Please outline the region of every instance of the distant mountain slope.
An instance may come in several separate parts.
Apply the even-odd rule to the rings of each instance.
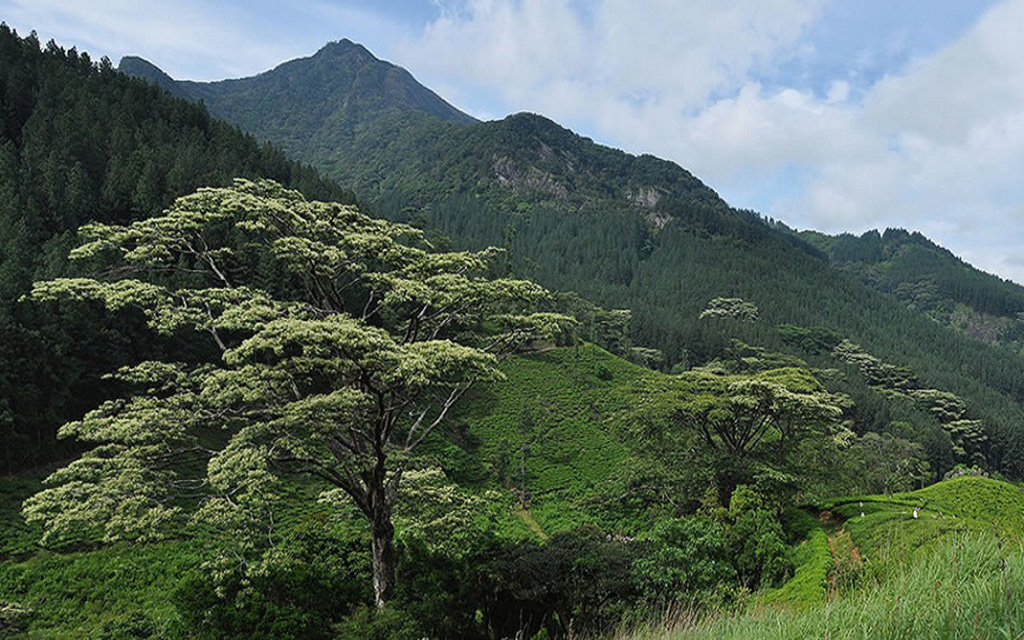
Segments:
[[[799,232],[798,236],[825,253],[833,265],[871,286],[894,296],[913,309],[978,339],[1007,346],[1018,353],[1024,352],[1024,287],[1012,282],[978,270],[916,232],[911,233],[901,229],[887,229],[884,233],[869,231],[858,237],[851,234],[831,236],[812,231]]]
[[[508,251],[508,268],[557,290],[576,291],[608,308],[632,309],[634,343],[662,350],[662,366],[685,368],[727,356],[737,340],[775,351],[792,353],[824,369],[840,368],[829,383],[858,401],[853,418],[857,432],[878,431],[917,441],[928,450],[933,472],[941,473],[957,460],[952,437],[926,411],[891,397],[866,382],[857,368],[802,342],[788,340],[780,325],[826,329],[886,364],[912,372],[920,388],[952,393],[966,401],[965,420],[981,420],[988,437],[983,455],[991,467],[1024,476],[1024,359],[1006,349],[984,344],[949,329],[847,270],[831,268],[828,244],[772,224],[755,213],[733,209],[693,175],[674,163],[603,147],[535,114],[519,114],[494,122],[476,123],[419,108],[389,89],[387,65],[351,43],[341,43],[251,79],[209,84],[177,83],[196,97],[209,90],[208,108],[262,138],[279,143],[353,189],[380,214],[442,231],[459,247],[504,246]],[[721,297],[742,298],[758,307],[757,319],[749,322],[700,316],[710,300]],[[974,278],[960,297],[968,299],[985,281]],[[359,79],[339,83],[337,77]]]
[[[215,82],[166,81],[170,78],[153,65],[139,58],[123,58],[118,67],[124,73],[145,78],[174,93],[197,101],[202,100],[212,113],[277,144],[300,159],[310,158],[308,149],[328,144],[333,146],[354,135],[359,125],[389,112],[426,114],[447,122],[472,123],[475,119],[460,111],[414,80],[406,70],[375,58],[363,47],[348,40],[341,40],[326,45],[311,57],[291,61],[253,77]]]

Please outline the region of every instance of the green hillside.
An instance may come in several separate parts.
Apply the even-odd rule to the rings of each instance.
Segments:
[[[576,348],[564,348],[513,358],[502,367],[509,380],[482,393],[456,418],[466,423],[468,433],[476,443],[473,456],[529,509],[543,531],[549,534],[588,523],[607,527],[621,526],[628,515],[610,507],[616,489],[622,489],[624,478],[634,463],[636,442],[631,442],[628,430],[620,417],[637,402],[641,381],[657,374],[614,357],[596,347],[587,345]]]
[[[448,580],[464,579],[476,571],[508,572],[507,562],[527,562],[547,545],[577,545],[599,531],[643,537],[657,518],[686,514],[689,505],[673,506],[629,497],[636,472],[651,460],[651,443],[638,437],[636,406],[668,377],[626,362],[592,345],[532,352],[511,358],[501,365],[506,378],[479,391],[454,419],[453,434],[430,448],[424,462],[442,469],[448,479],[409,482],[408,497],[398,503],[397,521],[407,579],[433,580],[442,571]],[[325,637],[327,620],[311,620],[327,611],[333,620],[357,609],[368,598],[367,529],[352,513],[309,499],[322,484],[289,484],[273,512],[279,524],[277,547],[266,556],[249,559],[261,571],[255,592],[236,585],[238,568],[222,567],[229,591],[221,599],[207,592],[214,585],[200,566],[219,560],[218,548],[241,553],[247,543],[232,541],[233,532],[188,526],[170,531],[164,542],[99,544],[84,538],[74,546],[41,551],[35,544],[41,530],[26,524],[18,513],[20,501],[39,489],[38,482],[0,480],[5,496],[0,513],[8,531],[19,532],[0,553],[0,602],[16,603],[29,630],[41,637],[91,637],[134,630],[143,637],[174,637],[203,630],[192,607],[237,607],[239,629],[260,629],[257,637],[276,637],[275,628],[286,635],[302,628],[313,637]],[[324,573],[294,574],[288,560],[326,553]],[[536,608],[527,592],[498,593],[492,606]],[[627,561],[647,549],[616,541],[597,553],[623,553]],[[333,589],[335,600],[313,607],[304,599],[323,587]],[[446,555],[481,564],[476,567],[441,562]],[[421,594],[409,592],[402,606],[416,607]],[[533,624],[556,624],[542,610]],[[209,600],[190,600],[186,593],[196,589]],[[426,559],[416,557],[424,543],[431,551]],[[632,585],[617,597],[636,598]],[[291,596],[273,591],[285,587],[299,591]],[[246,616],[263,616],[264,622],[242,621]],[[337,580],[350,580],[351,588],[339,588]],[[474,511],[459,516],[462,503]],[[517,474],[522,461],[526,476]],[[227,621],[218,634],[231,629]],[[430,560],[438,566],[415,564]]]
[[[795,553],[802,556],[795,578],[778,590],[767,592],[762,600],[772,607],[759,606],[738,615],[723,612],[676,621],[675,632],[653,627],[633,633],[632,638],[798,638],[810,637],[863,638],[927,637],[942,638],[1005,637],[1023,624],[1020,590],[1024,583],[1024,495],[1019,487],[982,477],[958,477],[912,492],[882,496],[844,497],[809,510],[820,515],[821,524],[810,525],[807,541],[796,548]]]
[[[899,229],[887,229],[883,234],[873,230],[858,237],[848,234],[830,236],[810,231],[799,232],[799,237],[825,252],[835,268],[850,274],[859,280],[898,299],[915,311],[979,340],[1004,346],[1018,354],[1022,352],[1021,340],[1024,335],[1024,322],[1020,315],[1024,310],[1024,287],[977,270],[919,234]]]
[[[920,236],[897,231],[858,237],[802,233],[729,205],[675,163],[609,149],[531,113],[482,124],[457,111],[401,70],[347,40],[253,78],[205,84],[174,81],[145,60],[122,61],[132,79],[83,54],[2,28],[0,41],[0,222],[11,232],[0,240],[0,596],[0,638],[276,638],[867,637],[1015,637],[1024,626],[1024,491],[1007,481],[1024,479],[1024,362],[1014,338],[1020,291],[973,269]],[[283,154],[270,141],[350,187],[368,204]]]

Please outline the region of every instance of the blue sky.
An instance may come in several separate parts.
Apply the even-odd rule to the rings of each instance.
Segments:
[[[649,152],[678,162],[716,189],[734,206],[754,209],[799,228],[856,232],[890,226],[919,230],[984,270],[1024,283],[1024,99],[1024,0],[296,0],[292,2],[179,0],[173,3],[124,0],[0,0],[0,18],[16,29],[118,61],[122,55],[142,55],[178,79],[212,80],[253,75],[292,58],[311,55],[327,41],[349,38],[404,68],[458,107],[486,120],[525,110],[542,113],[594,140],[636,153]]]

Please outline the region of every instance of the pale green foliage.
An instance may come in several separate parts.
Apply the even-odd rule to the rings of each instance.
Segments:
[[[501,503],[500,497],[489,493],[482,496],[470,493],[450,481],[441,469],[435,466],[408,470],[403,479],[403,493],[397,505],[397,519],[403,526],[404,535],[422,540],[429,548],[440,551],[452,556],[458,556],[473,546],[468,544],[468,538],[481,531],[481,520],[488,513],[490,504]]]
[[[101,444],[67,466],[53,473],[46,482],[53,486],[26,501],[24,511],[28,521],[40,520],[46,523],[43,544],[61,540],[74,540],[98,532],[103,540],[153,538],[181,515],[179,508],[169,502],[175,493],[195,484],[172,466],[199,450],[197,440],[188,432],[203,419],[196,410],[197,387],[180,366],[168,363],[145,362],[123,369],[114,376],[138,386],[143,392],[128,399],[107,401],[78,421],[65,424],[59,434]]]
[[[757,306],[740,298],[726,298],[720,297],[712,299],[701,313],[699,317],[702,319],[709,318],[729,318],[748,322],[752,322],[758,320],[759,312]]]
[[[680,421],[696,428],[708,446],[725,450],[734,455],[744,456],[768,441],[778,441],[780,446],[793,444],[813,432],[842,440],[848,433],[840,422],[842,398],[824,390],[807,370],[794,368],[768,370],[754,375],[712,375],[698,372],[684,376],[696,393],[679,401],[678,414]]]
[[[833,454],[848,445],[852,435],[843,420],[843,408],[849,402],[846,397],[828,392],[806,368],[785,367],[766,370],[751,374],[696,370],[665,378],[664,382],[646,390],[634,413],[641,433],[652,441],[663,459],[674,460],[679,468],[703,466],[712,471],[721,504],[727,504],[737,484],[752,483],[775,502],[782,502],[807,481],[809,467],[820,466],[821,454]]]

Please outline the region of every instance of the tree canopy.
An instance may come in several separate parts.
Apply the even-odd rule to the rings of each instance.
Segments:
[[[831,450],[846,446],[853,435],[844,422],[844,410],[849,401],[844,395],[829,393],[806,367],[785,365],[755,372],[729,373],[719,369],[696,370],[670,377],[667,382],[650,389],[644,404],[637,411],[666,419],[644,420],[659,457],[666,460],[677,459],[677,466],[712,469],[721,504],[729,504],[734,489],[742,483],[803,484],[806,451],[824,448]]]

